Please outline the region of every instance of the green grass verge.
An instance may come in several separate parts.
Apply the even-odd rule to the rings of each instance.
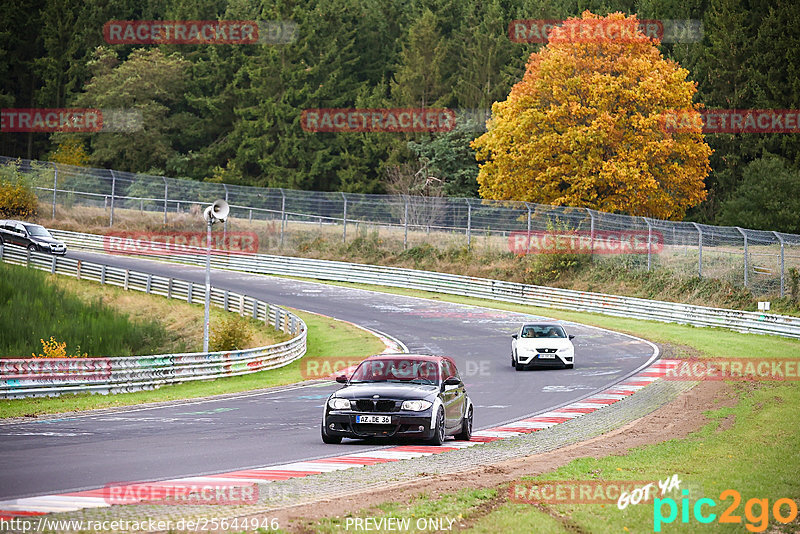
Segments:
[[[30,357],[33,351],[41,352],[43,347],[38,340],[48,341],[53,336],[57,342],[68,342],[66,349],[67,354],[103,354],[111,356],[130,356],[139,353],[158,353],[168,337],[165,327],[154,319],[133,319],[98,300],[86,302],[73,293],[58,286],[44,272],[23,267],[0,263],[0,348],[0,355],[14,355],[18,357]]]
[[[386,532],[445,531],[454,530],[470,517],[470,512],[484,506],[496,497],[497,492],[493,489],[480,489],[476,490],[465,490],[433,500],[423,493],[407,503],[384,503],[358,513],[352,513],[339,517],[322,519],[313,525],[312,531],[318,533],[335,533],[345,531],[368,532]],[[394,518],[391,525],[387,523],[372,523],[366,525],[363,520],[369,517],[378,521],[382,518]]]
[[[35,398],[8,400],[0,400],[0,418],[4,418],[124,406],[202,397],[221,394],[232,393],[295,383],[305,379],[301,373],[302,367],[308,360],[334,356],[365,356],[381,352],[384,348],[383,343],[375,336],[350,324],[314,314],[292,310],[306,322],[308,330],[308,351],[305,357],[282,368],[240,376],[166,386],[155,390],[104,396],[87,394],[67,395],[55,398]]]
[[[700,498],[711,498],[717,503],[715,509],[704,508],[704,513],[713,512],[719,516],[733,501],[720,499],[720,492],[730,488],[740,492],[742,500],[734,514],[742,517],[739,524],[722,525],[716,520],[708,525],[699,524],[690,512],[688,524],[680,521],[681,496],[675,492],[666,496],[675,498],[679,514],[673,523],[663,525],[662,532],[688,532],[708,530],[743,532],[747,523],[761,527],[761,509],[756,505],[751,509],[752,520],[745,515],[745,506],[750,498],[769,499],[770,510],[776,500],[786,497],[797,500],[800,495],[800,426],[796,425],[797,409],[800,404],[800,385],[796,382],[733,382],[735,406],[706,412],[709,423],[685,439],[672,439],[659,444],[637,448],[624,455],[579,459],[534,480],[662,480],[677,473],[689,495],[690,508]],[[506,495],[501,503],[489,513],[481,513],[480,505],[463,498],[463,492],[443,496],[435,501],[419,500],[408,504],[394,503],[353,513],[353,517],[420,517],[436,509],[437,503],[456,503],[456,507],[446,507],[451,517],[474,518],[467,531],[480,533],[487,532],[654,532],[654,504],[632,505],[621,511],[614,504],[534,505],[508,501],[506,488],[487,488],[479,491],[498,490]],[[669,349],[701,357],[749,357],[770,358],[800,355],[800,340],[734,332],[719,328],[705,328],[605,316],[597,314],[540,308],[410,290],[341,283],[345,286],[548,316],[621,331],[667,345]],[[800,518],[786,526],[772,519],[768,528],[777,533],[800,532]],[[310,530],[330,531],[332,525],[341,525],[341,519],[322,520],[311,526]],[[782,513],[787,514],[790,510],[784,505]],[[720,425],[723,420],[733,424]]]

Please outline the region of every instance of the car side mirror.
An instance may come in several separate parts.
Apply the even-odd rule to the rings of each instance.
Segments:
[[[573,335],[568,335],[569,340],[571,340],[575,338],[575,336]]]
[[[443,388],[447,386],[458,386],[462,383],[460,379],[454,376],[448,378],[443,382],[442,386]]]
[[[339,375],[335,379],[337,383],[341,383],[345,384],[349,381],[348,380],[346,375]]]
[[[514,333],[516,334],[512,334],[511,337],[515,339],[518,339],[518,334]]]

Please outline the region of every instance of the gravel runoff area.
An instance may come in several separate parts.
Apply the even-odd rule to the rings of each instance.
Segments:
[[[415,458],[273,482],[259,484],[258,502],[251,504],[230,506],[216,505],[118,505],[100,508],[88,508],[72,512],[51,514],[47,516],[49,525],[61,520],[107,521],[120,520],[141,523],[145,521],[169,521],[174,531],[181,521],[198,520],[201,524],[207,520],[245,518],[254,521],[258,518],[269,520],[269,512],[294,506],[319,502],[353,494],[390,487],[429,476],[463,472],[512,459],[543,453],[593,438],[623,426],[654,411],[695,386],[697,382],[658,380],[630,396],[594,412],[542,430],[457,450]],[[32,517],[28,531],[36,528],[39,518]],[[332,449],[332,455],[343,452],[340,448]]]

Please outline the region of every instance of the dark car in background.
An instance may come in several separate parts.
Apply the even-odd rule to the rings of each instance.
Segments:
[[[370,356],[358,366],[350,378],[341,375],[335,380],[346,385],[332,394],[325,403],[321,432],[323,443],[340,443],[344,437],[357,439],[380,438],[408,438],[425,440],[434,445],[441,445],[448,435],[460,440],[469,440],[472,432],[473,406],[452,359],[442,356],[402,354]]]
[[[13,220],[0,220],[0,245],[14,245],[23,247],[33,252],[40,252],[58,255],[65,255],[67,250],[66,245],[62,242],[55,239],[46,228],[37,224]]]

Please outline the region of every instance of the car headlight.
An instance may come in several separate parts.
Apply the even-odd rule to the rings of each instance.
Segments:
[[[329,399],[328,404],[329,407],[334,410],[345,410],[350,409],[350,402],[348,399],[338,398],[333,398]]]
[[[422,400],[408,400],[404,401],[401,407],[402,410],[413,411],[418,412],[423,411],[431,407],[432,403],[428,401]]]

